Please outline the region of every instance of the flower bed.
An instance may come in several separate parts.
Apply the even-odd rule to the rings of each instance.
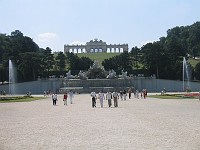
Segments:
[[[188,94],[184,94],[184,97],[199,97],[199,93],[186,93]]]

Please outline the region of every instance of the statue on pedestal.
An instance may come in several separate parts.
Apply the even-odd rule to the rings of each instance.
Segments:
[[[66,72],[66,78],[69,79],[72,77],[71,72],[71,70],[69,70],[67,74]]]
[[[118,76],[121,78],[127,79],[128,75],[127,77],[127,71],[124,72],[124,68],[121,72],[122,72],[122,74]]]
[[[90,79],[102,79],[106,78],[106,72],[104,68],[102,67],[104,66],[99,65],[99,64],[96,60],[91,67],[90,65],[90,67],[87,72],[87,77]]]
[[[86,73],[80,70],[79,75],[78,73],[78,78],[81,79],[87,79]]]
[[[111,70],[110,70],[108,75],[107,78],[108,79],[112,79],[116,78],[116,73],[113,69]]]

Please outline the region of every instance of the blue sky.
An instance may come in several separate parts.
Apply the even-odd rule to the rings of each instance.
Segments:
[[[183,26],[190,25],[197,21],[200,21],[200,0],[0,0],[0,33],[5,33],[9,35],[13,30],[20,30],[24,35],[32,38],[40,47],[45,48],[48,46],[54,51],[63,51],[64,47],[64,44],[70,44],[85,43],[96,38],[103,40],[108,44],[122,44],[126,43],[129,44],[129,49],[135,46],[141,47],[143,45],[148,42],[159,40],[160,37],[165,36],[167,30],[176,26]]]

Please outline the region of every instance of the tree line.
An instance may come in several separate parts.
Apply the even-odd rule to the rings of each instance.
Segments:
[[[47,47],[46,49],[40,48],[30,37],[24,36],[22,32],[18,30],[11,32],[11,35],[0,34],[0,74],[1,72],[0,78],[0,82],[8,81],[9,74],[9,62],[8,64],[9,58],[14,63],[17,73],[17,81],[19,82],[36,80],[39,76],[44,78],[53,75],[64,75],[68,69],[77,70],[86,70],[92,65],[93,61],[86,57],[79,58],[76,54],[70,53],[65,54],[62,52],[60,52],[53,54],[51,48]]]
[[[190,58],[198,58],[200,55],[200,22],[197,22],[189,26],[178,26],[171,29],[167,30],[167,37],[160,37],[159,40],[152,43],[148,43],[139,48],[137,46],[132,48],[130,52],[125,52],[111,58],[103,60],[102,64],[107,71],[112,69],[120,73],[121,70],[128,71],[129,74],[136,74],[143,73],[149,75],[155,74],[156,78],[165,79],[182,80],[182,67],[183,57]],[[18,81],[29,81],[34,80],[38,78],[38,76],[43,77],[47,77],[50,75],[64,75],[68,70],[72,70],[72,74],[77,74],[81,70],[88,70],[94,61],[87,57],[83,57],[79,58],[76,54],[70,53],[63,54],[63,52],[53,53],[50,47],[48,47],[45,49],[39,47],[30,37],[24,36],[22,32],[18,30],[11,32],[12,35],[0,34],[0,82],[8,81],[8,62],[10,58],[13,61],[16,67],[17,73],[17,77]],[[200,80],[200,64],[197,64],[195,68],[193,68],[193,76]]]
[[[133,47],[130,52],[126,54],[124,53],[120,55],[103,61],[102,63],[106,69],[111,69],[118,70],[123,69],[131,71],[141,69],[150,76],[154,74],[158,78],[165,79],[182,80],[182,70],[183,56],[187,59],[190,58],[197,59],[200,55],[200,22],[197,22],[189,26],[178,26],[171,29],[167,30],[167,37],[160,37],[159,40],[152,43],[148,43],[144,45],[140,48],[136,47]],[[193,78],[200,79],[200,64],[197,64],[195,68],[190,67],[193,71]],[[124,63],[124,65],[118,62]]]

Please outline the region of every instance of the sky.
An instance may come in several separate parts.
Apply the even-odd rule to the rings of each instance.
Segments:
[[[64,44],[84,44],[87,42],[96,38],[105,42],[108,44],[129,44],[129,51],[133,47],[137,46],[139,48],[149,42],[158,41],[160,37],[166,37],[167,30],[177,26],[185,26],[190,25],[200,20],[200,0],[0,0],[0,33],[10,35],[12,31],[19,30],[26,36],[31,38],[42,48],[50,47],[55,52],[64,51]]]

